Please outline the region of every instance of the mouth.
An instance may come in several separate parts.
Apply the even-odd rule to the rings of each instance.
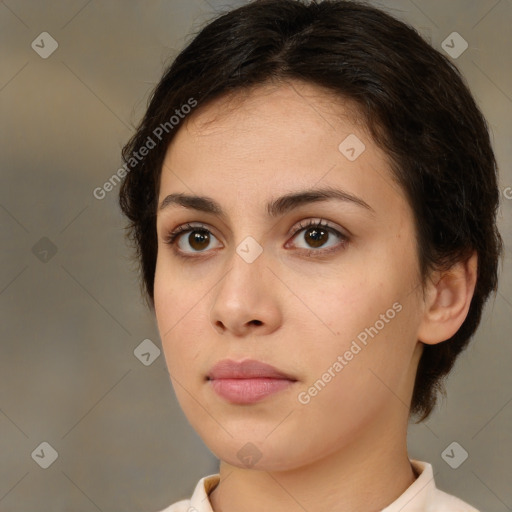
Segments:
[[[222,398],[233,404],[249,404],[257,402],[269,396],[289,388],[297,381],[294,377],[268,364],[254,360],[246,360],[239,362],[231,360],[222,360],[212,368],[207,376],[207,380],[214,391]]]

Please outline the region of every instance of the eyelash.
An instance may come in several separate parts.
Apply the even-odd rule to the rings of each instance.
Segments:
[[[307,256],[323,256],[329,253],[339,250],[348,243],[349,237],[322,220],[316,220],[310,219],[306,222],[302,221],[292,230],[291,237],[294,238],[302,231],[311,228],[320,228],[340,238],[341,242],[335,246],[327,249],[300,249],[301,252]],[[187,223],[180,226],[174,230],[165,237],[164,242],[169,245],[175,246],[178,238],[183,234],[194,231],[205,231],[214,236],[212,232],[203,224],[195,224]],[[173,247],[175,254],[186,259],[199,258],[208,251],[195,251],[196,256],[190,254],[194,253],[188,253],[180,250]]]

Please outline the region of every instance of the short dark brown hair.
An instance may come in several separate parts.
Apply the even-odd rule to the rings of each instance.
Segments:
[[[156,215],[162,165],[168,145],[178,130],[168,120],[193,98],[201,108],[217,98],[277,80],[300,80],[319,86],[355,103],[373,139],[389,156],[394,177],[403,189],[414,213],[419,262],[424,284],[430,270],[448,268],[457,261],[465,261],[475,250],[478,257],[477,283],[467,317],[456,334],[450,339],[435,345],[425,345],[418,367],[410,411],[425,420],[433,409],[439,392],[443,392],[443,381],[479,324],[483,306],[491,292],[497,289],[499,258],[503,244],[495,223],[499,197],[496,163],[486,123],[461,74],[448,58],[430,46],[415,29],[376,8],[361,2],[338,0],[305,3],[298,0],[257,0],[217,17],[204,26],[173,61],[154,90],[144,117],[135,134],[123,149],[124,168],[129,171],[120,188],[120,207],[130,221],[127,235],[134,245],[142,276],[141,284],[149,306],[154,309],[153,289],[157,252]],[[148,137],[159,142],[142,158],[134,159],[134,153],[147,144]]]

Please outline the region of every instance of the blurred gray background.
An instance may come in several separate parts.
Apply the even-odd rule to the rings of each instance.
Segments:
[[[124,221],[117,206],[117,188],[100,201],[92,195],[120,166],[120,150],[143,113],[149,95],[166,65],[212,15],[243,3],[208,0],[73,0],[65,1],[7,0],[0,2],[0,76],[1,154],[0,221],[2,237],[0,268],[0,511],[154,511],[190,495],[200,477],[218,471],[217,461],[188,424],[175,399],[162,355],[157,353],[148,342],[134,352],[145,339],[160,347],[156,323],[140,297],[135,265],[123,237]],[[512,211],[512,0],[451,1],[399,0],[373,3],[415,26],[440,51],[449,35],[457,31],[469,45],[466,51],[452,60],[459,66],[488,120],[501,172],[502,203],[499,221],[506,248],[499,292],[489,305],[473,344],[460,358],[448,382],[448,396],[426,424],[410,425],[410,456],[432,462],[439,487],[462,498],[486,512],[512,511],[511,427],[512,409],[511,345],[512,287],[511,257]],[[469,458],[454,470],[442,455],[447,447],[460,457],[466,450]]]

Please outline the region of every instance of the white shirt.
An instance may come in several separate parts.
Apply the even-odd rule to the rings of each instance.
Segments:
[[[477,509],[459,499],[436,488],[431,464],[411,459],[411,464],[419,476],[398,499],[385,508],[380,512],[479,512]],[[208,496],[211,491],[216,487],[220,480],[220,474],[213,474],[200,479],[196,486],[191,498],[179,501],[160,511],[161,512],[213,512]]]

